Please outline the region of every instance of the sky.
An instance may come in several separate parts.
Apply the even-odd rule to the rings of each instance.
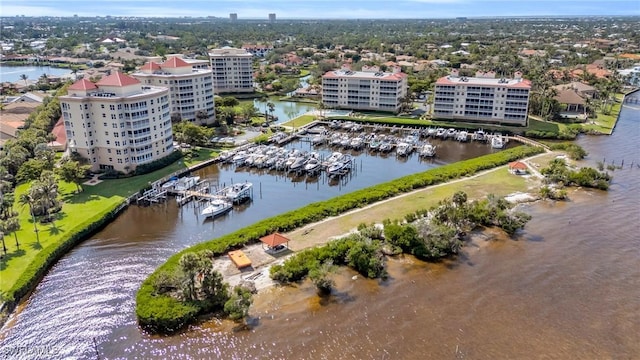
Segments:
[[[237,13],[239,19],[266,19],[269,13],[276,13],[277,19],[343,19],[356,18],[365,19],[406,18],[410,19],[421,18],[490,17],[537,16],[606,15],[629,15],[640,16],[640,1],[636,0],[399,0],[395,1],[377,0],[134,0],[0,0],[0,16],[26,15],[31,16],[127,16],[180,17],[187,16],[196,17],[211,16],[228,18],[229,13]]]

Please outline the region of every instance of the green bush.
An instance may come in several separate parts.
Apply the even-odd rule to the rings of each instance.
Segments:
[[[183,155],[181,151],[175,151],[170,154],[160,159],[153,161],[149,163],[138,165],[135,170],[135,175],[143,175],[157,170],[165,167],[175,162],[180,159]]]
[[[520,146],[515,148],[452,164],[396,179],[389,182],[356,191],[331,199],[310,204],[298,209],[268,218],[224,236],[195,245],[172,256],[143,282],[136,299],[137,314],[139,323],[154,332],[175,331],[173,327],[164,328],[164,324],[187,324],[194,319],[190,307],[168,313],[164,308],[166,296],[156,294],[153,288],[156,276],[163,272],[172,272],[178,265],[179,258],[186,252],[196,252],[207,249],[215,255],[221,255],[232,249],[257,241],[261,237],[277,231],[286,232],[310,223],[332,216],[336,216],[350,210],[423,187],[474,174],[480,171],[496,167],[518,159],[545,151],[541,147]],[[305,277],[310,269],[302,262],[281,275],[284,280]],[[346,250],[345,244],[335,244],[317,256],[307,255],[321,263],[333,255],[329,252]],[[309,249],[304,252],[321,251],[314,249]],[[333,263],[339,265],[339,260]]]

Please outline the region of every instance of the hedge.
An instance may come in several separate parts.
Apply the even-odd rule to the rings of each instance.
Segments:
[[[256,242],[261,237],[277,231],[286,232],[331,216],[336,216],[350,210],[420,188],[457,178],[474,174],[480,171],[496,167],[518,159],[543,152],[541,147],[520,146],[500,152],[443,166],[420,173],[399,178],[392,181],[356,191],[331,199],[310,204],[295,210],[262,220],[252,225],[215,239],[192,246],[172,256],[143,282],[136,296],[136,313],[140,326],[152,332],[166,333],[176,331],[176,326],[183,326],[193,322],[198,314],[194,313],[193,308],[165,295],[156,294],[153,285],[155,277],[159,274],[176,271],[180,257],[186,252],[196,252],[207,249],[213,252],[216,256],[221,255],[232,249],[239,248],[249,243]]]

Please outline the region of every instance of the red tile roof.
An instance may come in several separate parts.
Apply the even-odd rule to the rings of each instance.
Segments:
[[[526,164],[522,162],[518,161],[515,161],[508,164],[509,168],[509,169],[522,170],[527,170],[528,168]]]
[[[82,79],[78,81],[77,81],[70,86],[69,86],[68,90],[86,90],[97,89],[97,85],[92,82],[86,79]]]
[[[152,71],[161,69],[160,65],[154,62],[150,61],[146,63],[139,69],[142,70],[150,70]]]
[[[67,140],[63,119],[61,116],[58,121],[55,125],[51,132],[55,137],[55,142],[59,143],[60,144],[65,144]]]
[[[278,233],[274,233],[260,238],[260,241],[269,246],[270,247],[274,247],[289,242],[289,239],[282,235]]]
[[[172,68],[183,67],[192,66],[183,60],[177,57],[173,57],[163,62],[161,66],[167,68]]]
[[[120,72],[116,72],[102,79],[95,85],[100,86],[113,86],[122,87],[141,83],[140,81],[130,76],[124,74]]]
[[[452,85],[455,83],[450,80],[449,80],[447,76],[439,78],[436,82],[437,85]]]

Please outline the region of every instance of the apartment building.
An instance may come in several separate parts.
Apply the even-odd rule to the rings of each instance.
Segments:
[[[245,50],[236,48],[225,47],[220,49],[213,49],[209,54],[211,62],[211,68],[213,75],[214,91],[216,94],[225,93],[249,93],[254,92],[253,80],[252,61],[253,55]]]
[[[513,78],[496,78],[495,72],[477,72],[475,77],[460,76],[455,68],[449,76],[438,79],[435,86],[433,110],[433,117],[437,119],[444,119],[526,126],[529,100],[531,88],[531,81],[522,78],[522,73],[516,72]]]
[[[173,153],[173,138],[171,126],[169,88],[141,84],[139,80],[118,71],[94,83],[84,79],[77,81],[68,88],[68,95],[60,97],[61,110],[70,150],[88,159],[93,171],[109,169],[126,172],[132,171],[139,165],[155,161]]]
[[[172,57],[161,63],[150,61],[146,63],[132,76],[145,85],[168,87],[170,97],[170,111],[172,115],[179,115],[183,121],[189,121],[201,124],[212,124],[215,120],[213,84],[213,77],[210,70],[193,68],[192,64],[178,57]]]
[[[399,67],[395,68],[393,72],[383,72],[376,66],[364,66],[362,71],[351,71],[348,66],[343,66],[342,70],[330,71],[324,74],[322,78],[322,101],[325,107],[358,110],[369,110],[395,112],[399,112],[403,98],[407,95],[407,75],[401,72]]]

